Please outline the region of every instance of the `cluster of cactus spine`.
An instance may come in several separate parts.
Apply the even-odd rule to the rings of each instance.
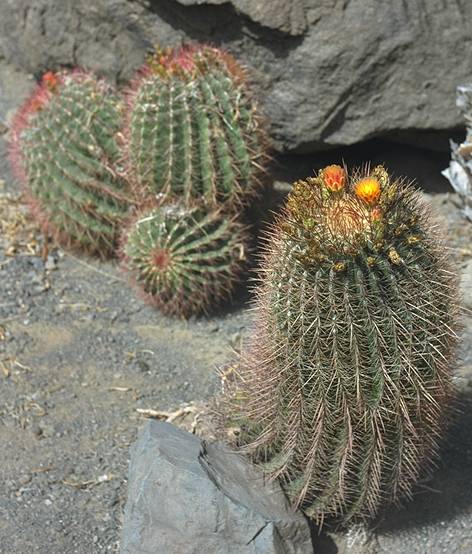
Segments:
[[[165,312],[187,316],[207,311],[230,293],[241,276],[248,244],[248,236],[236,220],[246,199],[257,191],[265,152],[265,138],[255,104],[248,94],[244,72],[230,55],[209,46],[195,47],[191,46],[171,51],[159,51],[150,57],[128,93],[129,115],[124,135],[130,180],[140,195],[155,198],[154,205],[144,211],[128,231],[123,250],[126,265],[148,297]]]
[[[49,233],[53,234],[60,242],[105,256],[113,254],[118,242],[121,225],[126,218],[131,203],[128,185],[118,170],[118,161],[121,156],[116,138],[121,126],[121,102],[106,83],[83,71],[47,72],[33,94],[19,111],[12,125],[11,142],[11,157],[17,174],[24,183],[36,214]]]
[[[208,46],[187,46],[171,51],[157,51],[140,72],[129,92],[129,115],[125,136],[127,140],[127,154],[132,182],[145,193],[185,201],[202,201],[209,206],[225,203],[229,205],[239,204],[256,190],[265,156],[265,137],[255,105],[248,92],[244,71],[229,54]]]
[[[198,313],[207,312],[214,304],[230,295],[236,280],[245,264],[247,239],[245,229],[231,217],[216,210],[207,210],[201,207],[193,207],[170,203],[166,203],[143,213],[130,228],[123,251],[127,266],[136,282],[153,303],[166,313],[188,316]]]
[[[181,214],[183,227],[195,227],[190,240],[214,227],[220,217],[220,230],[225,230],[217,241],[200,239],[184,250],[189,256],[188,263],[181,265],[182,255],[177,256],[179,270],[172,269],[172,284],[166,271],[150,287],[142,272],[155,275],[157,268],[153,265],[137,269],[126,252],[125,257],[136,280],[163,310],[185,314],[207,310],[210,304],[229,293],[241,273],[242,264],[235,257],[235,244],[244,245],[242,252],[247,251],[247,237],[235,220],[249,196],[258,190],[266,156],[266,139],[256,105],[248,91],[245,72],[229,54],[212,47],[199,45],[157,52],[150,57],[125,95],[128,102],[127,118],[123,117],[125,102],[102,81],[83,71],[47,72],[32,96],[19,111],[12,127],[11,154],[17,173],[25,184],[36,215],[47,231],[62,243],[104,256],[115,253],[119,237],[125,228],[130,245],[122,250],[133,251],[139,240],[143,219],[160,227],[149,233],[146,245],[150,247],[149,236],[164,242],[162,222],[176,211]],[[128,225],[130,208],[139,208],[140,215],[134,229]],[[204,224],[200,216],[205,212],[209,215]],[[139,263],[153,259],[145,255]],[[215,267],[204,269],[207,262]],[[182,291],[173,290],[181,284]]]
[[[434,458],[454,393],[451,380],[457,325],[457,286],[443,247],[417,194],[411,186],[390,177],[382,166],[355,171],[350,175],[341,166],[328,166],[315,177],[294,183],[285,209],[270,234],[257,291],[256,322],[252,337],[233,373],[235,377],[227,393],[227,425],[239,426],[239,443],[273,478],[279,477],[295,506],[301,506],[307,515],[320,523],[327,519],[344,523],[375,516],[383,504],[409,497],[416,479]]]

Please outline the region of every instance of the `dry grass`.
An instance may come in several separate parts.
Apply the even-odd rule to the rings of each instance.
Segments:
[[[21,194],[11,192],[6,189],[5,182],[0,180],[0,249],[2,249],[7,257],[12,257],[17,255],[36,256],[47,257],[48,248],[47,243],[41,235],[35,223],[29,215]],[[9,262],[0,262],[4,264]]]

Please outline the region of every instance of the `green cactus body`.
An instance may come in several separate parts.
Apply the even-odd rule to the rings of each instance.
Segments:
[[[119,235],[118,228],[125,218],[131,201],[125,180],[116,173],[120,154],[116,139],[121,123],[120,102],[106,84],[83,72],[74,71],[69,73],[47,73],[41,84],[19,113],[13,128],[12,150],[14,163],[19,166],[29,193],[46,228],[63,243],[105,256],[113,254]]]
[[[186,200],[203,200],[208,206],[217,203],[237,204],[257,189],[265,153],[265,138],[255,105],[248,94],[243,73],[232,57],[214,48],[206,47],[186,47],[176,51],[156,54],[141,72],[129,94],[130,112],[127,130],[127,152],[132,180],[144,193]]]
[[[243,353],[230,398],[233,422],[241,426],[240,444],[260,462],[270,476],[281,478],[291,499],[320,524],[325,518],[346,521],[374,516],[382,504],[408,496],[417,477],[435,456],[453,392],[450,375],[456,336],[456,285],[454,275],[448,270],[443,247],[433,230],[413,188],[391,180],[381,165],[370,172],[358,172],[349,178],[340,166],[330,166],[316,177],[295,183],[285,211],[277,223],[269,240],[257,295],[256,328],[248,348]]]
[[[123,248],[123,254],[126,266],[133,276],[136,283],[143,291],[149,300],[165,312],[186,317],[208,311],[213,306],[230,295],[245,265],[247,237],[243,227],[232,219],[216,211],[208,211],[199,207],[190,207],[179,204],[170,203],[159,206],[141,215],[128,231]]]

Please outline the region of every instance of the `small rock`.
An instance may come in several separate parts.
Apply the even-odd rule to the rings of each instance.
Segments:
[[[24,476],[19,479],[19,483],[21,487],[23,487],[29,483],[31,482],[31,475],[27,475],[25,476]]]
[[[39,435],[37,436],[42,436],[46,438],[48,438],[52,437],[56,434],[56,430],[54,425],[46,423],[42,423],[38,425],[38,429]]]
[[[120,312],[116,310],[115,310],[111,312],[110,317],[110,322],[112,322],[112,323],[116,321],[120,315]]]
[[[313,554],[310,527],[303,515],[291,511],[289,504],[279,484],[265,482],[260,470],[241,457],[217,443],[208,444],[196,436],[167,423],[151,421],[146,424],[132,450],[128,484],[128,498],[125,511],[120,554],[169,554],[173,552],[224,554]]]
[[[51,255],[48,255],[47,259],[44,266],[46,270],[51,271],[57,269],[57,261],[55,257]]]
[[[44,267],[44,263],[42,259],[41,258],[32,256],[29,261],[29,263],[33,266],[36,271],[42,271]]]

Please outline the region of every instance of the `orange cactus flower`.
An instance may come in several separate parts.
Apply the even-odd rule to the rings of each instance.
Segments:
[[[381,190],[380,182],[377,178],[373,177],[366,177],[357,182],[354,188],[355,194],[361,199],[368,204],[372,205],[376,203],[380,196]]]
[[[325,186],[329,190],[333,192],[338,191],[344,188],[345,183],[346,179],[346,174],[343,168],[338,165],[334,164],[326,167],[322,170],[321,175]]]
[[[43,75],[42,80],[43,84],[50,90],[52,91],[53,90],[57,87],[58,83],[58,79],[57,75],[53,72],[52,71],[48,71]]]

